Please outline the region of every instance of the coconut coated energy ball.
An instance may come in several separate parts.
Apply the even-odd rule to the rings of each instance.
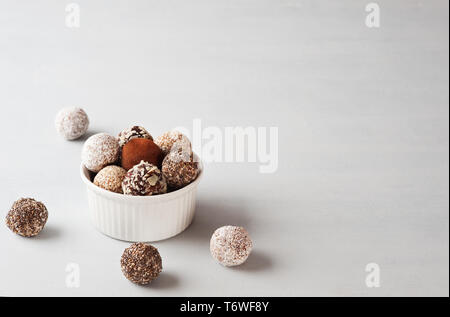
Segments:
[[[122,187],[124,195],[143,196],[147,196],[166,193],[167,191],[167,184],[165,179],[158,167],[145,161],[141,161],[141,162],[128,171],[122,183]]]
[[[15,202],[6,217],[6,224],[9,229],[15,233],[25,237],[29,237],[36,236],[44,227],[48,218],[48,212],[44,204],[31,198],[21,198]]]
[[[185,135],[178,131],[174,130],[167,132],[156,138],[154,142],[158,145],[164,154],[165,155],[166,155],[171,151],[172,147],[176,142],[181,141],[182,141],[190,146],[188,147],[191,148],[191,145],[189,140]]]
[[[122,182],[126,175],[127,171],[121,167],[112,165],[104,167],[95,177],[94,180],[94,184],[106,190],[117,193],[123,193],[122,188]]]
[[[142,243],[135,243],[125,249],[122,255],[120,263],[121,263],[121,269],[125,277],[132,282],[137,284],[144,285],[148,284],[158,276],[162,270],[162,259],[156,247]]]
[[[85,167],[89,170],[93,172],[98,172],[106,166],[114,163],[118,160],[119,156],[119,144],[117,138],[114,137],[105,133],[100,133],[92,136],[86,141],[83,147],[82,154],[82,161]]]
[[[252,249],[252,242],[247,231],[243,227],[231,226],[224,226],[217,229],[213,234],[210,241],[210,251],[212,256],[221,264],[225,266],[234,266],[239,265],[245,262],[250,254]]]
[[[176,143],[174,147],[164,159],[162,165],[162,172],[166,180],[169,187],[173,189],[178,189],[183,187],[195,180],[199,173],[199,167],[198,162],[193,161],[193,152],[183,146],[184,145],[178,146],[182,143]]]
[[[88,117],[86,113],[83,109],[76,107],[63,108],[65,109],[60,110],[55,119],[55,126],[58,132],[64,139],[69,140],[74,140],[80,137],[85,134],[88,129],[89,125],[89,121]]]

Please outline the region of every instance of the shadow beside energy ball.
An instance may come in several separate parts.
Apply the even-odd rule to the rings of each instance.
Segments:
[[[199,200],[196,206],[195,215],[192,223],[189,228],[174,239],[181,239],[185,242],[201,242],[209,245],[209,242],[214,231],[220,227],[227,225],[241,226],[249,230],[249,226],[251,225],[251,219],[246,212],[245,203],[239,200],[228,200],[213,199],[209,200]],[[250,238],[251,236],[251,229],[250,232]]]
[[[158,290],[165,290],[175,288],[179,285],[179,278],[175,275],[173,273],[162,271],[157,278],[148,284],[143,286],[146,288]]]
[[[256,272],[270,270],[273,266],[273,262],[271,257],[265,253],[259,250],[253,250],[250,254],[247,260],[241,265],[229,267],[232,269],[238,271],[252,272]]]

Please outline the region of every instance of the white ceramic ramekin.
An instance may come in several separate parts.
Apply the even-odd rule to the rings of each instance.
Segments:
[[[103,189],[93,184],[91,180],[90,172],[81,164],[81,177],[87,188],[88,201],[91,218],[96,228],[101,232],[111,237],[116,239],[134,242],[149,242],[163,240],[174,236],[182,232],[191,224],[195,210],[197,187],[203,172],[201,162],[199,162],[201,169],[199,174],[195,181],[183,188],[170,193],[152,196],[131,196],[114,193]]]

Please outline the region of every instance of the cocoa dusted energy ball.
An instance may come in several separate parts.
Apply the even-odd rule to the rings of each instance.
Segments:
[[[58,132],[64,139],[69,140],[74,140],[80,137],[85,134],[89,126],[89,121],[88,117],[86,113],[83,109],[76,107],[63,108],[65,109],[60,110],[55,119],[55,126]]]
[[[160,167],[163,158],[163,154],[159,147],[152,141],[148,139],[142,138],[134,138],[126,143],[122,148],[121,159],[121,163],[122,167],[128,170],[140,162],[143,161],[150,163],[156,166]]]
[[[189,144],[189,148],[191,148],[191,145],[189,140],[185,135],[178,131],[174,130],[165,133],[155,139],[155,142],[160,148],[163,152],[165,156],[166,155],[171,151],[172,147],[175,143],[179,141],[183,141],[184,143]]]
[[[121,269],[125,277],[132,282],[137,284],[146,285],[156,278],[162,270],[162,259],[156,247],[142,243],[135,243],[125,249],[122,255],[120,263],[121,263]]]
[[[193,158],[193,154],[190,150],[183,147],[184,146],[177,147],[181,143],[177,143],[173,146],[178,148],[172,149],[169,153],[164,159],[162,165],[162,172],[166,180],[169,187],[173,189],[178,189],[183,187],[195,180],[199,173],[199,167],[198,162],[195,162]]]
[[[134,126],[130,128],[128,128],[120,132],[118,136],[119,142],[120,147],[122,148],[129,141],[136,138],[141,138],[148,139],[153,141],[153,138],[148,131],[144,128],[140,126]]]
[[[128,171],[122,183],[123,193],[127,195],[140,196],[147,196],[166,193],[167,191],[167,184],[165,179],[158,167],[145,161],[141,161],[140,163],[136,165]]]
[[[6,217],[6,224],[9,229],[15,233],[25,237],[29,237],[36,236],[44,227],[48,218],[48,212],[44,204],[31,198],[21,198],[15,202]]]
[[[102,168],[106,166],[114,163],[118,160],[119,154],[119,144],[117,138],[114,137],[105,133],[100,133],[94,135],[87,139],[83,147],[82,154],[82,161],[85,167],[89,170],[93,172],[99,172]]]
[[[243,227],[231,226],[224,226],[217,229],[213,234],[210,241],[210,251],[212,256],[221,264],[225,266],[234,266],[239,265],[245,262],[250,254],[252,249],[252,242],[247,231]]]
[[[109,191],[117,193],[123,193],[122,188],[122,182],[126,175],[127,171],[121,167],[112,165],[104,167],[95,177],[94,180],[94,184],[97,186]]]

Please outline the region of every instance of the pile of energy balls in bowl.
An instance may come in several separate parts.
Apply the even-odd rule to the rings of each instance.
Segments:
[[[122,131],[115,137],[105,133],[96,134],[87,139],[82,149],[82,161],[85,167],[95,175],[93,182],[96,186],[112,192],[128,195],[139,196],[146,196],[162,194],[182,188],[195,180],[199,173],[199,164],[194,158],[191,143],[185,135],[175,130],[169,131],[154,139],[144,127],[138,126],[133,126]]]
[[[199,174],[199,164],[195,161],[190,141],[186,136],[176,131],[169,131],[155,139],[142,127],[134,126],[124,130],[116,137],[103,133],[96,134],[87,139],[82,150],[82,160],[85,167],[95,175],[93,183],[106,190],[127,195],[142,196],[156,195],[179,189],[193,182]],[[242,227],[228,225],[216,229],[210,239],[210,253],[217,262],[227,267],[241,265],[248,259],[253,247],[253,243],[246,229]],[[134,243],[123,251],[120,261],[122,272],[127,279],[134,283],[144,285],[157,278],[162,270],[162,259],[157,248],[146,243]],[[15,234],[29,238],[36,236],[43,230],[47,222],[49,214],[45,204],[32,198],[22,198],[14,202],[6,216],[6,226]],[[63,108],[55,118],[56,131],[66,140],[76,140],[88,132],[89,120],[85,111],[79,107]]]

